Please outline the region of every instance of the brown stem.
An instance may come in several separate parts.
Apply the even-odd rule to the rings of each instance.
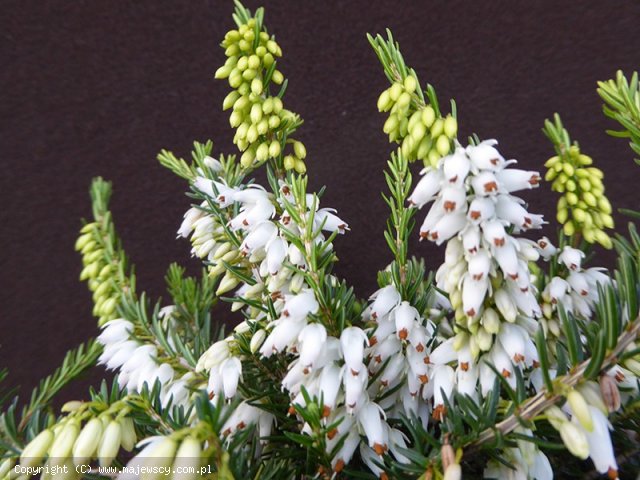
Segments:
[[[561,394],[550,392],[544,387],[540,392],[525,402],[511,415],[491,428],[484,430],[475,441],[470,444],[470,448],[478,448],[483,444],[495,440],[498,431],[504,435],[512,431],[519,426],[521,420],[527,421],[532,419],[562,398]],[[640,316],[634,320],[618,338],[616,346],[610,354],[605,358],[601,371],[607,370],[618,362],[618,357],[630,343],[634,341],[640,332]],[[571,388],[581,381],[589,362],[587,359],[580,364],[570,373],[555,380]]]

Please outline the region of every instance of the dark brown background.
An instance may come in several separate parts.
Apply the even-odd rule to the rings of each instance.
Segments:
[[[157,164],[154,155],[164,147],[186,156],[192,140],[213,138],[218,152],[234,152],[227,117],[219,107],[229,87],[211,77],[224,58],[218,43],[231,25],[231,1],[4,1],[1,5],[1,108],[0,364],[12,369],[10,384],[30,387],[59,363],[67,349],[97,333],[87,290],[78,280],[80,261],[73,249],[80,218],[90,214],[87,190],[91,178],[100,174],[114,181],[113,211],[124,244],[137,267],[139,286],[155,296],[163,294],[163,274],[170,261],[178,261],[197,273],[198,262],[188,257],[189,242],[175,240],[175,232],[190,201],[184,196],[185,184]],[[383,186],[382,170],[390,148],[380,129],[385,118],[375,110],[376,98],[387,82],[365,38],[365,32],[381,32],[389,26],[402,46],[407,62],[415,67],[422,79],[435,85],[442,99],[457,98],[462,135],[476,132],[483,138],[498,137],[503,154],[517,158],[525,168],[540,168],[552,151],[540,131],[544,119],[558,110],[569,129],[605,171],[609,195],[615,206],[637,207],[637,185],[640,175],[624,142],[605,136],[604,129],[612,125],[601,115],[601,103],[595,92],[596,80],[610,78],[619,67],[628,72],[639,67],[639,2],[446,2],[329,1],[325,2],[268,1],[266,21],[286,53],[280,67],[291,82],[285,103],[307,120],[299,134],[310,152],[308,164],[312,186],[328,185],[324,205],[336,206],[353,231],[336,243],[341,259],[337,272],[354,282],[358,294],[367,295],[375,289],[375,272],[389,260],[382,234],[386,213],[379,193]],[[545,187],[527,196],[535,210],[553,216],[554,197]],[[442,252],[416,242],[414,251],[434,267],[441,261]],[[77,387],[66,394],[81,396],[84,388]]]

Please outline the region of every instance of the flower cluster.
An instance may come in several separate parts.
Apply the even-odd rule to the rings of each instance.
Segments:
[[[435,166],[439,159],[450,152],[452,140],[456,137],[458,128],[456,118],[451,115],[443,117],[437,113],[433,106],[424,104],[423,100],[415,96],[421,94],[416,77],[410,74],[401,81],[397,81],[387,89],[383,91],[378,100],[378,111],[383,112],[391,111],[382,129],[389,135],[389,142],[401,142],[401,151],[405,158],[412,160],[420,159],[427,165]]]
[[[239,25],[238,29],[227,33],[222,44],[227,58],[226,64],[216,71],[215,78],[228,78],[229,84],[233,89],[223,101],[223,110],[232,109],[229,121],[232,128],[237,128],[234,142],[243,153],[240,163],[246,168],[264,163],[268,159],[280,159],[284,147],[285,131],[288,125],[297,122],[297,116],[283,107],[281,95],[268,96],[268,86],[271,81],[278,86],[284,82],[283,73],[276,69],[276,58],[282,56],[282,50],[273,37],[261,29],[256,19],[252,18]],[[283,160],[285,169],[303,173],[307,170],[304,161],[306,150],[302,142],[290,139],[294,153],[285,156]]]

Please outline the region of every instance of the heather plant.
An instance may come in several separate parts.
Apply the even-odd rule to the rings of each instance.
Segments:
[[[379,288],[367,298],[358,298],[348,280],[333,274],[342,235],[348,236],[349,224],[322,201],[322,192],[309,191],[305,162],[314,160],[296,136],[304,121],[285,104],[287,81],[278,66],[282,48],[266,28],[262,8],[252,13],[237,2],[234,27],[221,41],[227,60],[214,74],[231,87],[221,106],[228,114],[238,152],[217,153],[211,141],[195,144],[189,161],[162,149],[157,160],[185,181],[192,203],[177,231],[203,265],[200,278],[187,277],[182,266],[170,265],[166,277],[169,303],[151,300],[139,287],[108,210],[112,184],[98,177],[91,184],[92,217],[83,224],[76,245],[84,266],[81,275],[92,295],[100,336],[68,353],[61,367],[41,382],[26,402],[5,398],[0,423],[0,479],[109,477],[154,479],[163,477],[236,479],[343,478],[420,479],[498,478],[527,479],[629,477],[640,469],[638,377],[640,373],[639,312],[640,237],[632,220],[627,235],[613,234],[613,209],[605,194],[603,173],[570,137],[558,114],[543,125],[551,144],[545,172],[521,170],[492,139],[458,138],[457,105],[440,101],[432,84],[423,84],[406,62],[391,34],[367,37],[390,84],[380,95],[376,108],[385,115],[383,130],[394,148],[383,172],[388,188],[382,195],[390,211],[384,236],[390,250],[388,267],[376,274]],[[622,128],[610,134],[629,139],[632,150],[640,154],[640,97],[637,75],[598,83],[605,113]],[[56,411],[50,403],[66,384],[96,364],[116,374],[115,380]],[[558,194],[557,235],[552,239],[535,234],[548,220],[536,212],[530,191],[546,180]],[[443,246],[444,261],[408,251],[410,236]],[[594,264],[594,244],[617,252],[616,266],[611,272]],[[237,320],[226,329],[211,313],[217,303],[227,304]],[[640,213],[624,210],[633,221]],[[263,185],[253,177],[262,170]]]

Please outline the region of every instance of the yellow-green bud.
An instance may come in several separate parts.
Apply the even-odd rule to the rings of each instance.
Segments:
[[[247,69],[248,67],[248,58],[243,56],[244,57],[239,58],[239,59],[236,66],[241,71],[243,71]]]
[[[305,158],[307,154],[306,149],[303,143],[299,141],[294,141],[293,146],[295,156],[299,158],[299,159],[303,159]]]
[[[266,331],[263,329],[259,329],[261,330],[256,331],[253,335],[250,342],[250,350],[253,354],[254,353],[261,347],[263,343],[266,338]]]
[[[389,92],[390,98],[393,102],[397,102],[400,96],[403,92],[403,85],[399,83],[395,83],[390,87]]]
[[[436,118],[435,110],[434,110],[432,106],[428,105],[422,109],[421,114],[421,120],[424,125],[428,128],[430,128],[433,124]]]
[[[431,127],[431,135],[434,139],[435,138],[439,136],[443,133],[444,129],[444,122],[441,118],[437,118]]]
[[[444,134],[452,140],[457,134],[458,128],[457,119],[450,115],[444,120]]]
[[[544,166],[547,168],[549,168],[553,166],[559,162],[560,161],[560,157],[556,155],[550,158],[545,162]]]
[[[590,192],[583,192],[583,196],[582,194],[583,199],[589,206],[594,207],[598,204],[596,197]]]
[[[279,141],[277,140],[273,140],[269,146],[269,156],[273,158],[275,158],[279,156],[281,152],[281,146]]]
[[[239,281],[231,272],[227,272],[220,282],[218,287],[216,291],[216,295],[218,296],[228,292],[234,288],[238,285]]]
[[[276,42],[275,41],[270,39],[266,43],[266,47],[267,49],[270,53],[275,55],[276,54],[278,50],[278,46]]]
[[[586,212],[583,210],[579,208],[575,208],[572,213],[573,213],[573,215],[574,219],[581,223],[585,222],[586,217]],[[559,222],[562,223],[564,222]]]
[[[278,85],[282,84],[284,80],[284,77],[282,73],[278,70],[274,70],[271,78],[274,83]]]
[[[147,468],[145,470],[146,474],[141,474],[141,480],[159,480],[164,477],[164,470],[172,465],[176,451],[177,446],[175,441],[169,437],[165,437],[156,441],[158,442],[153,445],[145,456],[143,466]]]
[[[262,105],[262,110],[264,114],[270,114],[273,110],[273,99],[270,97],[266,99],[265,100]]]
[[[568,450],[575,456],[584,460],[589,456],[589,446],[585,436],[574,423],[567,421],[561,425],[559,432],[564,443]]]
[[[73,447],[73,453],[74,463],[78,465],[85,463],[95,454],[100,439],[102,434],[102,423],[98,418],[93,418],[84,426]]]
[[[241,157],[240,161],[241,165],[245,168],[249,168],[252,164],[255,158],[255,152],[253,149],[249,149],[245,151]]]
[[[612,212],[612,208],[610,203],[608,199],[606,197],[602,196],[598,198],[598,207],[600,211],[606,214],[610,214]]]
[[[378,99],[377,103],[377,107],[380,112],[387,111],[390,107],[392,103],[390,98],[389,91],[388,89],[382,92]]]
[[[441,157],[440,156],[437,152],[438,151],[431,149],[427,157],[428,166],[430,166],[434,168],[437,167],[438,162]]]
[[[403,92],[399,97],[396,104],[399,109],[404,109],[408,107],[411,101],[411,96],[408,92]]]
[[[213,76],[217,79],[222,79],[227,78],[233,69],[233,67],[225,65],[218,68]]]
[[[262,142],[258,147],[256,151],[256,160],[260,162],[263,162],[267,160],[269,156],[269,144],[266,142]]]
[[[383,132],[389,134],[397,128],[399,123],[397,115],[391,114],[385,122],[383,126]]]
[[[251,92],[255,94],[256,95],[261,95],[263,90],[263,85],[262,80],[258,78],[254,78],[251,83]]]
[[[251,107],[250,118],[253,123],[256,124],[262,119],[263,112],[262,107],[258,102]]]
[[[46,454],[54,439],[54,433],[49,429],[44,430],[26,445],[20,457],[20,465],[24,467],[34,467],[40,464]]]
[[[98,457],[100,466],[109,466],[115,458],[121,446],[122,430],[121,424],[117,421],[111,420],[107,426],[102,437],[98,450]]]
[[[249,143],[252,143],[256,141],[259,135],[255,124],[253,124],[248,128],[247,132],[246,139]]]
[[[597,242],[601,244],[604,248],[609,249],[611,249],[613,245],[612,246],[612,241],[608,234],[607,234],[602,230],[597,230],[595,233],[595,238]]]
[[[247,81],[251,81],[252,80],[256,77],[258,73],[257,70],[251,69],[246,69],[242,74],[243,79]]]
[[[278,97],[273,97],[273,113],[277,114],[280,113],[283,109],[283,104],[282,100]]]
[[[581,153],[578,157],[578,162],[582,165],[587,166],[592,164],[593,162],[592,158],[586,155],[582,154]]]
[[[306,165],[304,161],[299,159],[297,161],[296,159],[295,165],[294,167],[297,173],[301,174],[305,174],[306,172]]]
[[[233,106],[236,101],[239,97],[239,95],[237,91],[232,91],[224,98],[222,106],[223,110],[227,110]]]
[[[130,452],[134,449],[137,441],[137,437],[135,432],[135,428],[133,420],[130,417],[120,418],[121,428],[121,444],[123,449]]]
[[[283,160],[285,170],[291,170],[295,168],[296,158],[291,155],[286,155]]]
[[[564,224],[563,230],[565,234],[565,235],[570,236],[574,234],[575,232],[575,227],[572,221],[568,221],[568,222]]]
[[[233,111],[230,116],[229,121],[231,127],[234,128],[238,127],[243,121],[243,117],[240,111]]]
[[[451,141],[448,137],[444,135],[440,135],[437,139],[436,144],[436,149],[438,153],[442,156],[444,156],[448,154],[450,150]]]
[[[569,205],[573,206],[577,204],[578,202],[578,198],[576,194],[572,192],[570,192],[566,194],[566,198]]]
[[[176,454],[176,457],[172,469],[175,472],[172,479],[179,480],[194,480],[200,476],[199,471],[202,461],[201,457],[202,453],[201,443],[192,437],[187,437],[182,442]]]
[[[258,69],[260,65],[260,58],[256,55],[254,54],[249,57],[248,62],[248,67],[254,70]]]
[[[418,121],[415,124],[412,129],[411,127],[411,123],[410,121],[409,127],[410,133],[411,131],[411,136],[414,140],[416,142],[420,142],[423,138],[426,132],[426,128],[422,123]]]
[[[263,118],[256,126],[257,133],[260,135],[265,135],[268,131],[268,122],[266,118]]]
[[[416,91],[417,86],[417,82],[415,78],[411,74],[404,79],[404,90],[410,94]]]
[[[265,47],[261,45],[256,48],[256,55],[258,55],[258,57],[264,57],[264,56],[267,52],[266,48]]]
[[[431,147],[432,140],[430,136],[427,136],[423,138],[418,147],[417,154],[417,158],[424,159],[428,154]]]
[[[576,417],[582,426],[589,432],[593,431],[593,423],[588,405],[583,396],[576,390],[571,390],[567,396],[567,400],[571,408],[572,412]]]

